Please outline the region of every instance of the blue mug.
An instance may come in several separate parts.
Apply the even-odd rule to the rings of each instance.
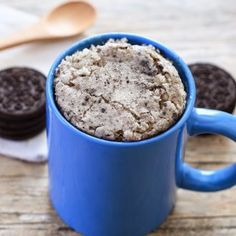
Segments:
[[[75,230],[86,236],[142,236],[155,229],[165,220],[175,205],[176,187],[197,191],[205,192],[223,190],[236,184],[236,164],[215,171],[205,171],[194,168],[183,162],[184,147],[188,135],[196,135],[204,133],[214,133],[223,135],[236,141],[236,118],[232,115],[219,111],[194,108],[195,98],[195,85],[190,71],[181,58],[169,49],[155,41],[141,36],[123,33],[108,33],[90,37],[78,42],[59,56],[52,66],[48,76],[46,92],[47,100],[47,130],[49,153],[49,190],[52,203],[56,211],[63,221]],[[164,133],[148,139],[136,142],[120,142],[103,140],[85,133],[76,128],[66,120],[60,112],[55,102],[53,83],[55,71],[61,60],[79,50],[95,45],[104,44],[109,38],[118,39],[126,37],[131,44],[149,44],[160,50],[161,54],[173,62],[181,77],[187,92],[187,102],[185,110],[178,122]]]

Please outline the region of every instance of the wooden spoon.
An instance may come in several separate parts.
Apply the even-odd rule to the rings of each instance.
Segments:
[[[42,17],[40,21],[34,24],[28,28],[21,31],[11,36],[0,41],[0,50],[6,49],[12,47],[26,43],[43,40],[64,38],[73,36],[77,35],[81,33],[85,30],[95,21],[96,15],[96,10],[92,5],[87,2],[81,1],[69,1],[56,7],[49,12],[46,16]]]

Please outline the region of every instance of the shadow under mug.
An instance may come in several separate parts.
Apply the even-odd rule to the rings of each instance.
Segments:
[[[182,161],[186,139],[188,135],[195,135],[203,133],[217,133],[236,140],[236,118],[232,115],[219,111],[194,108],[195,96],[195,85],[190,71],[182,59],[169,49],[155,41],[141,36],[123,33],[108,33],[106,34],[96,35],[80,41],[68,49],[58,57],[52,66],[48,76],[46,92],[47,106],[47,130],[49,153],[49,190],[52,203],[57,212],[64,222],[77,231],[87,236],[142,236],[155,229],[165,220],[175,204],[176,187],[197,191],[216,191],[228,188],[236,184],[236,165],[232,165],[216,171],[206,171],[195,169]],[[185,110],[179,121],[164,133],[148,139],[136,142],[120,142],[103,140],[87,134],[77,129],[62,116],[55,103],[53,84],[55,70],[63,58],[85,48],[95,45],[104,44],[109,38],[118,39],[126,37],[131,44],[149,44],[160,50],[161,54],[173,62],[181,77],[187,92],[187,102]]]

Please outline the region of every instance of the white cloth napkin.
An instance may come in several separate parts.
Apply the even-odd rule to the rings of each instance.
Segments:
[[[47,75],[49,69],[52,63],[59,53],[71,44],[75,39],[63,40],[58,41],[37,43],[29,44],[23,46],[19,46],[15,48],[5,50],[0,52],[0,70],[8,67],[15,66],[26,66],[31,67],[37,69]],[[27,140],[21,141],[12,141],[5,139],[0,138],[0,155],[23,160],[27,161],[31,161],[38,162],[47,160],[47,152],[46,133],[44,130],[42,133],[33,138]],[[5,37],[13,33],[22,28],[26,27],[31,24],[37,21],[37,17],[28,13],[23,12],[6,6],[0,5],[0,40]]]

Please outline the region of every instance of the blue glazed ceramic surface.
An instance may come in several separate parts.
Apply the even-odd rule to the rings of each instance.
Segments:
[[[176,187],[199,191],[215,191],[231,187],[236,183],[236,166],[233,165],[217,171],[204,171],[195,169],[183,162],[182,157],[187,134],[191,135],[203,133],[219,133],[236,141],[236,117],[222,112],[194,108],[195,96],[195,86],[191,73],[182,59],[169,49],[153,40],[136,35],[123,33],[109,33],[94,36],[78,42],[59,56],[52,66],[48,76],[46,92],[47,100],[47,130],[49,153],[49,171],[50,195],[52,203],[60,217],[72,228],[86,236],[142,236],[155,229],[164,221],[174,206]],[[118,39],[126,37],[131,44],[150,44],[159,49],[162,54],[173,62],[181,77],[188,95],[186,109],[180,120],[172,127],[165,132],[152,138],[137,142],[119,142],[103,140],[89,135],[79,130],[72,125],[62,116],[55,103],[53,88],[53,83],[55,70],[64,57],[91,45],[103,44],[110,38]]]

